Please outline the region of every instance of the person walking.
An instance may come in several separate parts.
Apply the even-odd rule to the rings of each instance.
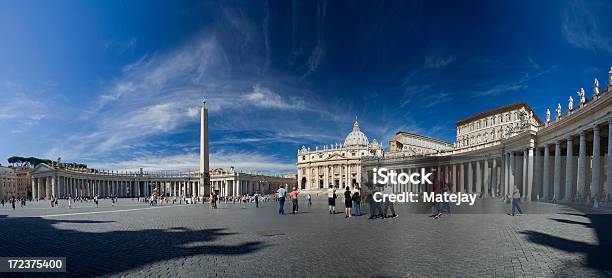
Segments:
[[[277,194],[279,205],[279,213],[280,215],[284,215],[284,206],[286,191],[284,188],[285,187],[281,185],[279,189],[277,190]]]
[[[256,208],[259,208],[259,194],[255,194],[254,199],[256,206]]]
[[[337,197],[335,190],[331,184],[329,185],[328,194],[328,199],[329,213],[331,214],[335,214],[336,210],[335,209],[335,201]]]
[[[350,218],[352,215],[352,193],[349,186],[346,186],[344,194],[345,212],[345,218]]]
[[[388,198],[384,198],[383,203],[383,214],[382,218],[386,218],[391,217],[389,218],[394,218],[398,217],[394,209],[394,207],[393,202],[389,201],[389,199]],[[393,193],[391,187],[392,186],[387,186],[383,188],[383,193],[386,194],[391,194]],[[392,215],[388,216],[387,212],[390,210]]]
[[[290,194],[292,202],[292,214],[298,213],[299,208],[298,203],[298,199],[299,191],[297,187],[294,187],[294,189]]]
[[[307,195],[308,208],[309,206],[309,209],[312,205],[312,197],[310,193]]]
[[[361,216],[361,204],[360,206],[361,198],[360,190],[359,186],[355,186],[355,191],[352,196],[352,198],[354,205],[354,215],[357,216]]]
[[[11,199],[12,209],[15,210],[15,200],[16,202],[14,195]]]
[[[522,210],[520,206],[520,202],[521,194],[517,186],[515,184],[514,189],[512,195],[512,216],[515,216],[517,209],[520,214],[523,214]]]
[[[72,198],[69,194],[68,199],[68,208],[71,209],[72,205]]]

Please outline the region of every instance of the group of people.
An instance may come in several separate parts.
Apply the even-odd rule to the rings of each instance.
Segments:
[[[346,186],[344,194],[345,218],[348,218],[354,216],[361,216],[361,195],[359,187],[357,186],[354,187],[354,192],[350,190],[350,186]],[[336,201],[337,197],[336,190],[333,186],[330,186],[328,190],[328,210],[330,214],[336,214]],[[311,200],[309,198],[309,204],[311,204]],[[355,210],[353,215],[353,206]]]
[[[14,211],[16,207],[16,203],[19,202],[21,207],[27,206],[26,205],[26,199],[24,198],[17,198],[13,196],[9,198],[8,201],[4,200],[5,199],[0,200],[1,205],[4,207],[6,203],[10,203],[12,207],[12,208]]]
[[[362,215],[361,206],[363,196],[361,188],[359,185],[354,185],[353,190],[347,185],[343,194],[344,200],[344,212],[345,218]],[[380,203],[374,201],[373,194],[377,191],[370,189],[365,197],[370,205],[370,219],[381,218],[393,218],[398,217],[393,206],[393,202],[383,202],[381,207]],[[336,200],[338,199],[338,195],[334,186],[330,185],[327,192],[328,202],[328,210],[329,214],[336,215]],[[288,196],[291,198],[292,206],[292,214],[299,213],[299,198],[300,190],[295,186]],[[277,191],[276,197],[278,201],[279,207],[278,213],[282,215],[285,214],[284,207],[287,191],[283,185]],[[307,204],[310,208],[312,205],[312,196],[309,192],[306,196]],[[388,214],[389,210],[392,214]]]

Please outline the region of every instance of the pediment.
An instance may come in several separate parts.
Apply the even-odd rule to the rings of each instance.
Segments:
[[[34,169],[33,168],[32,175],[48,173],[49,172],[53,172],[54,170],[54,168],[44,163],[40,163],[42,164],[38,164]]]

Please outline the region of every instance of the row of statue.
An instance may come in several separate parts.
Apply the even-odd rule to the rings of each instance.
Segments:
[[[584,106],[586,102],[586,96],[584,88],[580,88],[580,89],[577,93],[580,103],[580,108]],[[599,87],[599,83],[596,77],[593,84],[593,95],[592,99],[598,99],[600,94]],[[567,109],[570,114],[574,109],[573,105],[574,101],[573,97],[571,95],[568,100],[568,104]],[[556,109],[556,120],[559,120],[561,118],[562,108],[559,102]],[[608,83],[609,91],[612,91],[612,66],[609,72]],[[551,116],[550,109],[547,109],[546,116],[546,120],[547,126],[551,120]]]

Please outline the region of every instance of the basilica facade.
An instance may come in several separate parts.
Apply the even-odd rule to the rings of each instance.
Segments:
[[[317,147],[313,149],[303,146],[297,152],[297,162],[298,184],[302,190],[321,190],[332,186],[336,188],[343,188],[346,186],[353,186],[361,184],[361,164],[362,158],[369,157],[383,157],[384,153],[382,145],[375,139],[369,142],[368,137],[362,132],[358,121],[356,120],[353,125],[353,129],[346,137],[343,144],[326,145],[321,148]]]

